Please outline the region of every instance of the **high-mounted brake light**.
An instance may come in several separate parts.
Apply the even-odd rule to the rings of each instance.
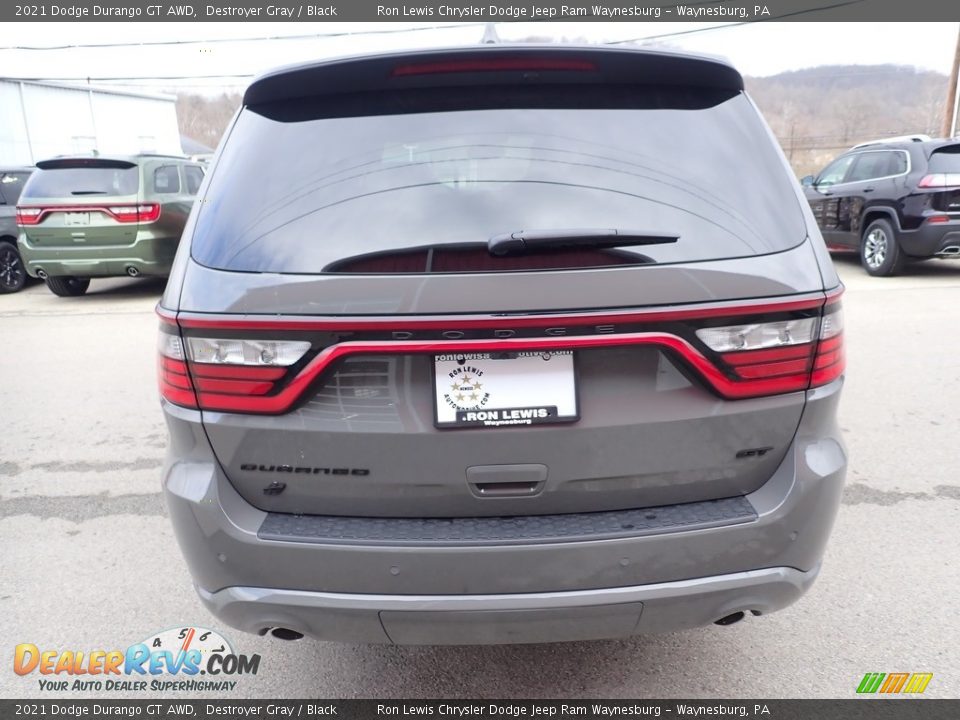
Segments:
[[[143,204],[130,204],[103,206],[97,205],[79,205],[21,206],[17,206],[17,224],[23,226],[38,225],[48,216],[55,213],[76,212],[102,213],[110,216],[118,222],[125,223],[147,223],[154,222],[159,219],[161,212],[161,205],[157,203],[147,203]]]
[[[533,72],[542,71],[594,72],[598,67],[592,62],[584,60],[553,58],[492,58],[484,59],[405,64],[396,66],[391,73],[393,77],[455,73],[521,71]]]

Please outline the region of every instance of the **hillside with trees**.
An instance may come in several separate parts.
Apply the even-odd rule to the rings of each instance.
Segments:
[[[774,131],[798,175],[814,172],[841,151],[857,143],[887,137],[910,134],[940,135],[947,91],[947,77],[939,73],[903,66],[888,65],[866,66],[844,65],[818,67],[760,78],[746,78],[747,88]]]

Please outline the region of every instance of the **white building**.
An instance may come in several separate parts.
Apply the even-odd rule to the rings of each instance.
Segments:
[[[0,165],[31,165],[40,160],[58,155],[97,152],[103,155],[147,152],[171,154],[182,154],[174,97],[169,95],[137,93],[110,88],[14,80],[0,78]]]

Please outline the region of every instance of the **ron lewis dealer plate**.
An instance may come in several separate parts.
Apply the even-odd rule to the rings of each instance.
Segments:
[[[578,411],[574,357],[573,351],[527,352],[434,355],[435,421],[437,427],[505,427],[577,421]]]

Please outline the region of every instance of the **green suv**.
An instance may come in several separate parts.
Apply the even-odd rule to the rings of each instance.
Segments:
[[[62,157],[37,163],[37,168],[24,187],[17,209],[20,253],[28,273],[44,280],[51,291],[58,296],[84,295],[92,277],[124,276],[168,276],[183,229],[204,175],[202,166],[179,156],[145,155],[133,156]]]

